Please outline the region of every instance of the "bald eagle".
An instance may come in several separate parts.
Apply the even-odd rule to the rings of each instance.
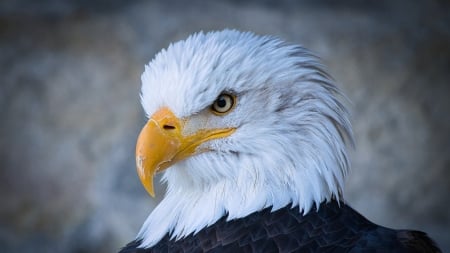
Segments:
[[[348,146],[352,146],[353,140],[348,112],[341,100],[343,96],[316,56],[303,47],[289,44],[277,38],[232,30],[197,33],[162,50],[145,68],[142,78],[141,103],[149,119],[139,135],[136,148],[137,171],[143,185],[150,195],[154,196],[153,178],[156,173],[163,173],[162,179],[167,185],[166,195],[145,221],[136,239],[125,246],[120,252],[440,252],[433,241],[423,232],[389,229],[372,223],[346,204],[343,197],[344,179],[349,169]]]

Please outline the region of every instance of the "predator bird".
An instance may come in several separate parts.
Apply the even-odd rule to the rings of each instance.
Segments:
[[[348,112],[341,100],[343,96],[316,56],[303,47],[287,43],[277,38],[232,30],[197,33],[162,50],[145,68],[142,78],[141,103],[149,119],[139,135],[136,148],[137,171],[143,185],[150,195],[154,195],[153,178],[156,173],[163,173],[162,179],[167,185],[166,195],[145,221],[136,239],[121,249],[121,253],[144,252],[440,252],[434,242],[423,232],[391,229],[374,224],[347,205],[343,197],[344,179],[349,169],[348,146],[352,146],[353,140]]]

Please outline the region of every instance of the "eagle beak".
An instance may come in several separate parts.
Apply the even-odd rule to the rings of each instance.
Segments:
[[[183,135],[185,120],[177,118],[168,108],[162,108],[154,114],[143,128],[138,138],[136,148],[136,159],[137,171],[141,182],[149,194],[153,197],[155,196],[153,182],[153,178],[156,173],[165,170],[175,163],[191,156],[209,150],[197,150],[198,146],[203,143],[210,140],[227,137],[235,131],[235,128],[212,129],[202,129],[190,135]]]

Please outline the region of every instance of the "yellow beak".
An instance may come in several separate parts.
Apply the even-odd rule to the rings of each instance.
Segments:
[[[196,148],[201,144],[210,140],[227,137],[235,131],[235,128],[212,129],[202,129],[191,135],[183,136],[183,130],[185,121],[176,117],[168,108],[162,108],[153,115],[141,131],[137,141],[136,150],[136,157],[137,171],[141,182],[149,194],[153,197],[155,196],[153,182],[153,178],[156,173],[164,170],[179,161],[201,152]]]

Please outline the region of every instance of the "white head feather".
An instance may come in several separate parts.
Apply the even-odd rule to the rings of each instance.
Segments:
[[[142,239],[141,247],[149,247],[158,242],[168,232],[175,238],[181,238],[212,224],[225,215],[230,219],[240,218],[267,207],[276,210],[290,204],[298,207],[305,214],[323,201],[341,197],[344,181],[349,165],[345,142],[353,140],[347,111],[338,98],[339,93],[333,81],[313,54],[300,46],[290,45],[276,38],[229,30],[219,32],[198,33],[163,50],[150,62],[142,76],[142,89],[141,100],[146,114],[150,116],[161,107],[169,107],[176,116],[188,120],[186,131],[193,132],[199,129],[212,128],[236,127],[236,131],[229,137],[210,141],[201,145],[214,151],[193,156],[174,165],[165,171],[163,179],[167,184],[166,196],[150,215],[139,232],[138,239]],[[217,116],[211,113],[209,107],[224,90],[237,95],[237,103],[233,111],[223,116]]]

